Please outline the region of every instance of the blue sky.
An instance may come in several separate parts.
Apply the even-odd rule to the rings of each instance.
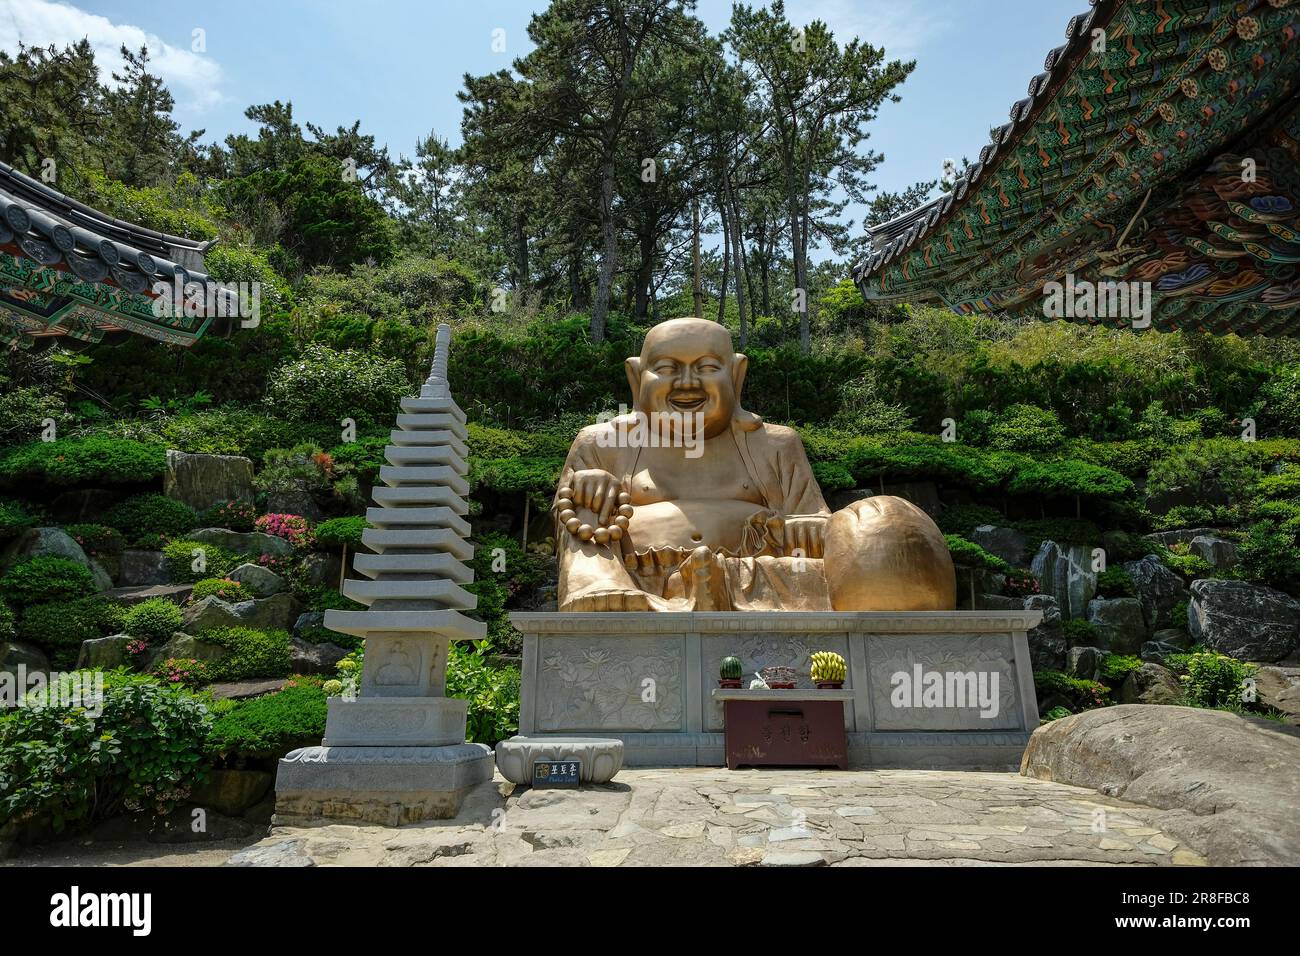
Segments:
[[[298,119],[331,128],[357,120],[393,153],[412,153],[415,141],[432,129],[458,143],[461,108],[456,96],[466,72],[481,74],[504,68],[529,49],[526,26],[532,12],[545,8],[545,0],[258,0],[231,0],[199,5],[166,0],[82,0],[70,4],[37,0],[0,0],[0,49],[13,50],[20,39],[30,44],[66,43],[87,35],[105,64],[122,41],[133,47],[147,41],[177,101],[176,115],[184,130],[205,128],[210,139],[251,128],[242,111],[252,103],[291,99]],[[939,177],[944,158],[976,157],[991,127],[1006,122],[1010,104],[1024,96],[1029,78],[1042,70],[1047,50],[1062,43],[1068,17],[1087,10],[1087,0],[788,0],[792,21],[825,20],[841,40],[856,35],[918,65],[901,90],[903,101],[883,107],[868,145],[887,156],[875,179],[881,189],[900,189],[920,179]],[[731,0],[699,0],[696,13],[716,32],[726,27]],[[494,30],[504,30],[505,53],[492,51]],[[195,31],[200,29],[205,51],[193,52]],[[860,224],[861,212],[848,212]]]

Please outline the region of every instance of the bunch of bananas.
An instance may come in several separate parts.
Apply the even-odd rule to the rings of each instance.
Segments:
[[[814,682],[825,682],[844,681],[846,673],[846,663],[843,657],[834,652],[820,651],[811,655],[812,666],[811,671],[811,676]]]

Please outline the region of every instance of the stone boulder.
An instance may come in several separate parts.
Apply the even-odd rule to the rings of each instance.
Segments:
[[[1295,725],[1300,724],[1300,668],[1288,667],[1265,666],[1259,668],[1255,674],[1256,690],[1259,702],[1286,714],[1288,723]]]
[[[1234,541],[1215,535],[1199,535],[1190,541],[1190,551],[1203,559],[1215,569],[1223,570],[1234,566],[1237,562],[1237,545]]]
[[[1087,619],[1097,630],[1102,647],[1113,653],[1128,654],[1136,653],[1142,645],[1146,632],[1139,601],[1135,598],[1096,598],[1089,602],[1087,609]]]
[[[181,632],[177,632],[164,644],[157,647],[151,647],[148,653],[148,666],[151,667],[158,662],[170,659],[191,659],[207,662],[214,662],[228,658],[234,653],[230,648]]]
[[[269,569],[258,564],[246,563],[237,567],[227,575],[228,578],[242,584],[258,597],[268,597],[286,590],[287,585],[282,577]]]
[[[298,601],[290,593],[282,592],[266,598],[234,603],[226,602],[215,596],[210,596],[188,606],[183,611],[183,626],[187,631],[198,633],[214,628],[223,627],[243,626],[263,630],[289,630],[296,621],[301,609]]]
[[[1095,681],[1100,679],[1102,664],[1108,655],[1105,651],[1097,647],[1085,646],[1077,646],[1070,648],[1068,655],[1068,673],[1077,678]]]
[[[1017,611],[1023,609],[1023,599],[1004,595],[982,593],[976,595],[975,610],[993,610],[1002,611],[1013,610]]]
[[[1125,704],[1148,704],[1171,705],[1181,703],[1183,696],[1181,684],[1173,672],[1157,663],[1148,662],[1128,674],[1118,691],[1118,702]]]
[[[120,556],[118,582],[119,586],[126,587],[159,585],[170,583],[171,577],[163,551],[134,549],[125,549]]]
[[[1096,594],[1096,574],[1092,569],[1092,550],[1085,545],[1058,545],[1055,541],[1043,541],[1031,564],[1031,571],[1039,581],[1042,593],[1056,597],[1061,615],[1068,620],[1085,616],[1088,603]]]
[[[1300,728],[1215,710],[1169,706],[1119,705],[1091,710],[1042,725],[1032,734],[1020,766],[1022,775],[1090,788],[1109,796],[1168,810],[1148,823],[1189,846],[1215,866],[1295,865],[1300,859],[1300,772]]]
[[[90,571],[96,591],[104,591],[113,587],[112,579],[100,564],[88,556],[78,543],[61,529],[52,527],[40,527],[26,530],[12,540],[0,555],[0,568],[6,568],[23,561],[40,556],[53,556],[73,561],[85,567]]]
[[[342,569],[342,559],[340,554],[327,552],[313,552],[305,557],[303,561],[303,570],[305,579],[309,584],[327,586],[333,588],[339,588]]]
[[[1193,582],[1191,589],[1192,599],[1189,609],[1189,631],[1194,639],[1214,650],[1242,660],[1272,662],[1285,658],[1300,645],[1300,602],[1280,591],[1243,581],[1203,579]]]
[[[1219,530],[1211,528],[1189,528],[1153,533],[1145,535],[1146,539],[1166,548],[1170,548],[1174,545],[1181,544],[1189,544],[1196,537],[1206,535],[1217,535]]]
[[[1143,644],[1140,653],[1142,660],[1157,663],[1161,663],[1173,654],[1184,653],[1191,647],[1191,639],[1187,632],[1176,628],[1158,630],[1152,635],[1152,639]]]
[[[306,518],[314,524],[322,519],[323,515],[313,496],[307,490],[296,489],[267,493],[266,506],[266,513],[298,515]]]
[[[164,476],[164,494],[200,512],[227,501],[254,501],[253,465],[250,459],[238,456],[191,454],[169,449],[167,453],[167,469]]]
[[[1025,558],[1027,543],[1024,533],[1012,528],[982,525],[973,529],[970,540],[1012,565],[1020,566]]]
[[[338,664],[350,651],[330,642],[312,643],[296,636],[291,640],[291,671],[296,674],[319,675],[334,675]]]
[[[84,668],[110,670],[126,664],[128,660],[127,645],[135,638],[123,633],[101,638],[82,641],[76,665],[79,670]]]
[[[266,771],[250,770],[215,769],[210,772],[206,781],[195,786],[189,801],[196,806],[214,810],[227,816],[238,816],[257,803],[266,795],[274,781],[274,774]]]
[[[260,532],[238,532],[223,528],[205,528],[193,532],[185,537],[191,540],[216,546],[236,554],[258,556],[265,554],[276,556],[286,556],[292,553],[292,545],[285,539]]]
[[[159,585],[115,588],[102,594],[103,598],[112,602],[132,606],[154,598],[166,598],[179,605],[183,605],[192,596],[193,584]]]
[[[1025,597],[1022,604],[1023,609],[1041,611],[1043,616],[1039,624],[1027,633],[1032,667],[1037,670],[1059,670],[1065,665],[1067,646],[1061,615],[1056,599],[1050,595],[1038,594]]]
[[[1136,561],[1125,562],[1122,567],[1132,578],[1141,608],[1145,629],[1150,633],[1171,626],[1173,608],[1189,600],[1189,593],[1180,576],[1165,566],[1158,556],[1153,554]]]
[[[300,634],[304,631],[311,628],[324,627],[325,612],[321,611],[309,611],[301,614],[294,623],[292,630],[294,634]]]
[[[20,665],[25,666],[29,673],[36,672],[48,673],[50,668],[48,657],[43,650],[31,643],[16,640],[14,641],[0,641],[0,672],[14,673]]]

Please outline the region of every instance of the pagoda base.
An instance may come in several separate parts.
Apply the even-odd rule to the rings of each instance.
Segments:
[[[442,697],[363,697],[352,700],[339,697],[329,697],[326,727],[322,747],[438,747],[464,743],[468,702],[462,699]]]
[[[310,826],[337,823],[394,826],[455,817],[468,791],[493,778],[494,762],[492,750],[482,744],[464,743],[434,747],[343,747],[315,746],[294,750],[279,762],[276,785],[276,805],[273,823],[278,826]]]

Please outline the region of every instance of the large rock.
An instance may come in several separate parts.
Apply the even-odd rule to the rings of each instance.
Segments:
[[[258,597],[268,597],[286,590],[287,585],[283,578],[269,569],[258,564],[246,563],[237,567],[227,575],[228,578],[242,584]]]
[[[1128,572],[1134,583],[1137,597],[1141,605],[1142,615],[1146,630],[1150,633],[1172,625],[1172,612],[1176,606],[1189,600],[1189,593],[1181,578],[1153,554],[1124,564],[1123,569]]]
[[[1133,654],[1139,650],[1145,638],[1146,630],[1139,601],[1135,598],[1121,598],[1107,599],[1097,598],[1089,602],[1087,609],[1087,619],[1097,630],[1102,647],[1114,653]]]
[[[1288,722],[1292,724],[1300,724],[1300,668],[1265,666],[1259,668],[1254,675],[1258,701],[1287,715]]]
[[[1177,544],[1189,544],[1196,537],[1206,535],[1218,535],[1217,529],[1209,528],[1190,528],[1147,534],[1146,539],[1166,548],[1170,548]]]
[[[151,550],[125,549],[120,556],[118,582],[119,586],[125,587],[158,585],[170,583],[171,577],[163,551]]]
[[[314,524],[322,519],[323,515],[313,496],[306,490],[297,489],[267,493],[266,512],[272,514],[285,514],[296,515],[306,518]]]
[[[325,552],[313,552],[303,559],[303,574],[308,584],[339,588],[342,568],[342,559],[340,554]]]
[[[35,645],[24,641],[0,641],[0,672],[14,673],[20,665],[24,665],[29,673],[49,671],[49,661],[45,652]]]
[[[301,613],[294,624],[292,629],[294,634],[300,634],[306,630],[315,628],[324,627],[325,612],[321,611],[310,611]]]
[[[1072,676],[1083,679],[1095,681],[1100,679],[1102,666],[1108,653],[1100,648],[1089,646],[1077,646],[1070,648],[1068,655],[1068,671]]]
[[[112,579],[99,563],[89,557],[78,543],[61,529],[52,527],[41,527],[26,530],[9,543],[0,556],[0,568],[6,568],[34,557],[49,556],[63,558],[80,564],[90,570],[96,591],[103,591],[113,587]]]
[[[211,544],[237,554],[256,556],[263,554],[275,556],[286,556],[292,553],[292,545],[285,539],[260,532],[238,532],[223,528],[205,528],[193,532],[185,537],[190,540]]]
[[[266,598],[234,603],[224,601],[213,595],[185,607],[183,614],[183,626],[186,631],[196,633],[220,627],[244,626],[264,630],[289,630],[296,621],[301,609],[299,603],[291,594],[282,592]]]
[[[1022,604],[1024,610],[1042,611],[1042,618],[1039,624],[1027,633],[1032,667],[1036,670],[1060,670],[1066,662],[1067,643],[1057,599],[1049,595],[1039,594],[1025,597]]]
[[[337,669],[337,665],[350,651],[330,642],[312,643],[295,636],[291,642],[291,667],[294,674],[323,675],[333,675]]]
[[[1168,810],[1149,823],[1190,846],[1215,866],[1297,864],[1300,858],[1300,729],[1221,711],[1173,706],[1122,705],[1094,709],[1045,724],[1033,732],[1021,763],[1022,775],[1090,788],[1107,795]]]
[[[1081,618],[1085,615],[1088,603],[1096,594],[1096,574],[1092,569],[1092,550],[1085,545],[1068,545],[1063,547],[1052,541],[1043,541],[1031,564],[1031,571],[1038,580],[1043,593],[1056,597],[1060,612],[1065,619]]]
[[[1237,560],[1237,545],[1234,541],[1215,535],[1199,535],[1190,541],[1190,549],[1191,553],[1200,557],[1216,569],[1227,569],[1235,565]]]
[[[1277,590],[1241,581],[1202,579],[1194,582],[1191,588],[1192,599],[1189,609],[1189,631],[1194,639],[1216,651],[1243,660],[1269,662],[1282,660],[1300,645],[1300,602]]]
[[[128,659],[127,646],[134,639],[125,633],[82,641],[76,665],[79,670],[84,668],[110,670],[126,664]]]
[[[167,468],[164,478],[164,494],[198,511],[203,511],[224,502],[237,500],[250,502],[254,501],[253,466],[250,459],[238,456],[191,454],[169,449],[167,453]]]
[[[1024,533],[1012,528],[982,525],[973,529],[970,540],[1012,565],[1021,565],[1024,559],[1027,543]]]
[[[162,585],[119,587],[103,593],[102,597],[112,602],[132,606],[154,598],[165,598],[179,605],[183,605],[192,595],[193,584]]]
[[[230,648],[178,631],[164,644],[156,648],[151,648],[148,655],[148,664],[151,668],[157,662],[169,659],[191,659],[207,662],[213,662],[223,660],[234,653]]]
[[[196,806],[214,810],[227,816],[238,816],[261,800],[266,794],[274,781],[274,774],[256,770],[215,769],[210,772],[206,781],[195,786],[189,801]]]
[[[1118,697],[1119,702],[1125,704],[1148,704],[1171,705],[1180,703],[1183,697],[1182,688],[1176,676],[1168,669],[1156,663],[1148,662],[1128,674],[1119,690]]]

